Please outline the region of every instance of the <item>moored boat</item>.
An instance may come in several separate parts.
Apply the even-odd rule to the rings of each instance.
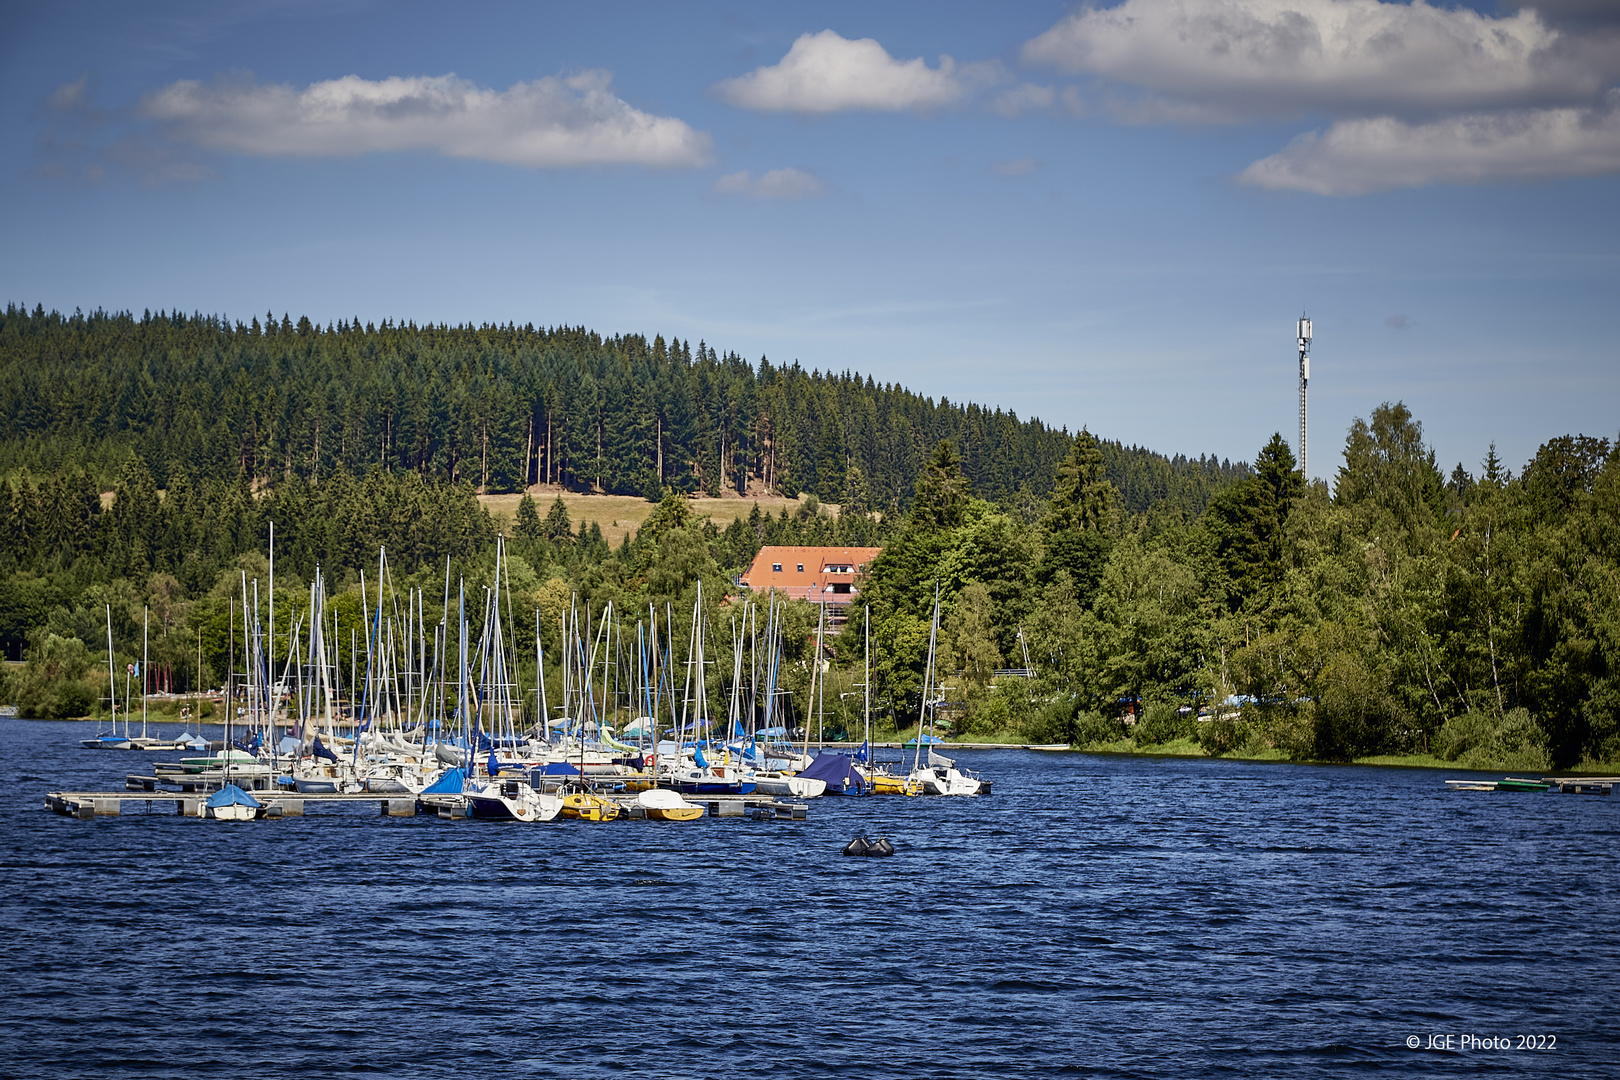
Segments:
[[[227,783],[218,791],[209,796],[205,803],[205,812],[208,817],[216,820],[243,821],[254,819],[263,805],[250,794],[234,784]]]
[[[580,820],[598,822],[616,820],[620,815],[620,807],[616,802],[588,792],[574,792],[561,797],[561,816]]]
[[[827,784],[825,780],[772,770],[755,772],[751,775],[755,784],[755,792],[762,795],[783,796],[798,798],[814,798],[823,795],[827,790]]]
[[[554,820],[564,809],[564,799],[552,794],[539,792],[523,781],[507,779],[493,782],[480,788],[469,786],[463,791],[472,817],[533,823]]]
[[[686,802],[678,792],[660,788],[640,792],[637,797],[637,803],[645,812],[648,819],[674,821],[692,821],[702,817],[705,811],[703,806]]]

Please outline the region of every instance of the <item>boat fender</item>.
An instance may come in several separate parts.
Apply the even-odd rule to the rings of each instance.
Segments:
[[[842,853],[847,856],[858,856],[868,854],[870,846],[870,844],[863,836],[857,836],[848,843],[843,849]]]
[[[870,856],[889,856],[895,854],[895,848],[887,838],[882,838],[870,843],[864,854]]]

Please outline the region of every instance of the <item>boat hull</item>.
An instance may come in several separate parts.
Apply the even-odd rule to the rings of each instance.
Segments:
[[[620,808],[616,803],[598,796],[582,793],[575,793],[562,797],[561,816],[572,819],[595,822],[616,820],[620,815]]]
[[[683,807],[649,808],[646,813],[647,817],[652,820],[679,821],[683,822],[696,820],[704,816],[704,807],[697,805],[688,805]]]

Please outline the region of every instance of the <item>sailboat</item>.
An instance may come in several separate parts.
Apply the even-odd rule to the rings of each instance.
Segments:
[[[106,733],[99,732],[95,737],[81,740],[81,746],[92,749],[131,749],[131,744],[127,731],[127,719],[125,735],[120,736],[117,730],[118,708],[112,633],[110,618],[110,604],[106,611],[109,672],[109,698],[112,718],[111,731]]]
[[[931,708],[934,704],[937,633],[939,621],[939,586],[936,580],[936,592],[931,623],[929,647],[925,673],[917,739],[917,756],[907,783],[918,785],[922,793],[946,796],[970,796],[979,794],[981,783],[979,779],[956,768],[954,760],[938,754],[929,747],[927,765],[923,766],[921,756],[925,745],[924,724],[926,719],[932,715]]]
[[[867,781],[872,794],[918,795],[923,791],[921,781],[913,782],[909,776],[897,776],[872,760],[871,747],[871,630],[870,607],[863,608],[864,631],[863,714],[865,734],[862,752],[856,756],[860,771]]]
[[[255,819],[262,805],[255,797],[233,783],[226,783],[222,788],[209,796],[205,803],[205,812],[208,817],[216,820],[235,821],[245,821]]]
[[[524,822],[545,822],[557,818],[565,809],[565,799],[553,794],[538,791],[524,779],[497,779],[479,788],[467,786],[463,792],[473,817],[514,820]]]

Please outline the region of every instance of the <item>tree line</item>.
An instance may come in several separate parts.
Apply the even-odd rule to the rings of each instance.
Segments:
[[[536,484],[661,499],[663,492],[815,495],[859,512],[904,510],[927,452],[941,439],[951,439],[975,488],[988,499],[1038,501],[1070,439],[1066,431],[1006,411],[929,397],[864,376],[746,360],[698,343],[632,334],[606,337],[582,328],[343,321],[320,328],[305,317],[241,321],[177,312],[62,314],[10,304],[0,319],[0,475],[61,476],[82,469],[107,491],[130,458],[143,461],[158,488],[168,489],[171,475],[243,481],[251,490],[296,479],[318,482],[339,472],[413,474],[432,484],[470,484],[480,492],[515,492]],[[1111,442],[1104,447],[1111,471],[1136,510],[1163,503],[1195,515],[1215,490],[1243,474],[1243,463],[1165,456]]]
[[[1280,434],[1261,448],[1249,476],[1217,493],[1196,520],[1126,511],[1091,436],[1083,431],[1058,469],[1052,496],[1033,530],[993,502],[977,499],[948,444],[935,450],[908,518],[873,565],[865,593],[889,699],[916,701],[935,583],[942,597],[941,666],[950,673],[959,732],[1016,731],[1029,738],[1122,749],[1190,740],[1208,752],[1342,761],[1390,753],[1521,769],[1611,766],[1620,759],[1620,453],[1607,439],[1576,435],[1549,440],[1515,477],[1491,448],[1475,474],[1460,464],[1445,476],[1407,407],[1386,402],[1350,427],[1333,487],[1306,484]]]

